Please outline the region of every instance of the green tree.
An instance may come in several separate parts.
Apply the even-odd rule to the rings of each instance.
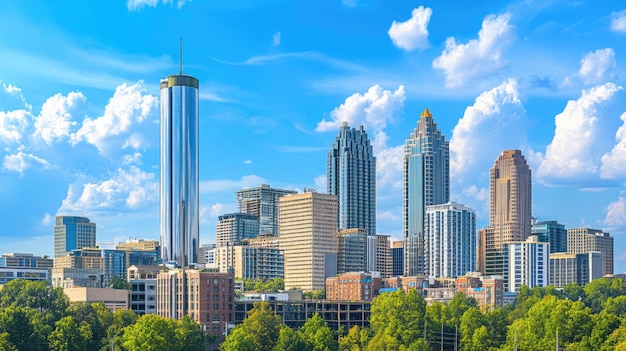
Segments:
[[[131,290],[131,286],[130,282],[119,276],[115,275],[113,275],[110,282],[109,287],[113,289]]]
[[[75,322],[80,325],[85,323],[89,325],[91,329],[92,335],[87,345],[87,349],[94,350],[100,349],[106,341],[107,334],[107,330],[113,322],[113,315],[103,302],[95,303],[74,302],[70,304],[67,310],[67,314],[72,317]]]
[[[303,298],[311,300],[321,300],[325,299],[326,295],[326,293],[325,289],[318,289],[320,290],[316,290],[308,292],[304,292],[303,294]]]
[[[18,350],[9,340],[9,334],[6,332],[2,332],[4,333],[0,333],[0,350],[7,351],[18,351]]]
[[[416,290],[411,290],[407,293],[400,289],[395,292],[385,293],[378,296],[372,301],[370,323],[374,336],[371,342],[375,342],[373,346],[370,343],[369,348],[378,347],[386,344],[390,347],[404,345],[405,347],[413,343],[423,335],[426,309],[426,303]],[[391,341],[395,339],[397,342]]]
[[[305,340],[312,344],[313,348],[313,351],[334,351],[338,350],[338,344],[334,337],[333,333],[328,326],[326,322],[322,319],[320,315],[316,313],[312,317],[307,320],[300,330]]]
[[[12,305],[8,307],[0,309],[0,333],[8,333],[8,341],[21,351],[28,351],[43,350],[47,349],[47,344],[46,337],[51,331],[51,327],[43,322],[44,318],[42,313],[34,309],[27,307],[20,307]]]
[[[145,315],[137,319],[136,323],[125,328],[122,338],[122,345],[125,350],[130,351],[176,351],[178,346],[175,331],[175,321],[154,315]]]
[[[224,341],[220,346],[219,349],[223,351],[257,351],[255,344],[256,341],[254,336],[246,331],[242,326],[242,324],[238,324],[228,335]]]
[[[273,351],[311,351],[313,348],[312,344],[306,341],[301,333],[297,332],[292,329],[288,327],[283,327],[280,331],[278,339]]]
[[[50,351],[77,351],[88,350],[88,344],[92,337],[89,325],[85,323],[80,326],[75,322],[71,316],[68,316],[61,319],[55,323],[56,329],[52,331],[48,337]]]
[[[204,340],[200,325],[188,315],[185,315],[181,320],[177,321],[175,329],[178,347],[177,345],[178,350],[202,351],[204,347]]]
[[[4,285],[0,292],[0,308],[12,306],[28,307],[44,313],[44,322],[52,327],[55,321],[63,317],[70,301],[61,288],[50,288],[45,281],[30,281],[19,279],[15,279]]]
[[[584,301],[586,298],[585,290],[580,286],[576,283],[569,283],[563,287],[563,296],[568,299],[574,301]]]
[[[367,349],[367,346],[371,338],[371,331],[366,328],[362,328],[358,326],[353,326],[348,332],[345,336],[339,336],[339,351],[363,351]]]
[[[106,331],[106,337],[101,348],[102,351],[106,351],[111,350],[111,344],[120,348],[122,343],[122,338],[121,338],[124,328],[125,328],[136,323],[138,317],[132,310],[120,309],[112,314],[112,322],[109,326]]]
[[[602,308],[603,303],[611,297],[616,297],[622,295],[626,295],[626,285],[623,279],[619,278],[602,278],[600,279],[596,279],[585,285],[584,290],[587,297],[586,302],[587,306],[591,307],[593,313],[598,313]]]
[[[220,348],[226,351],[231,351],[240,350],[236,346],[242,342],[236,339],[241,337],[247,334],[252,336],[252,345],[254,350],[264,351],[263,350],[271,351],[275,346],[279,336],[282,323],[280,317],[273,312],[270,306],[266,301],[255,303],[253,308],[249,313],[248,317],[239,325],[235,329],[232,333],[228,335]]]
[[[461,338],[460,339],[461,349],[464,351],[482,351],[486,346],[478,335],[475,342],[475,336],[479,330],[484,328],[486,331],[487,318],[476,308],[474,307],[467,310],[461,317],[459,330]]]

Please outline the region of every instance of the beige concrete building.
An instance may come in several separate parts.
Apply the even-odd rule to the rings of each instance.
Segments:
[[[325,278],[336,275],[338,245],[336,236],[338,223],[338,204],[337,197],[333,195],[310,192],[284,196],[279,199],[279,231],[280,247],[284,254],[285,289],[299,288],[306,292],[325,288]]]
[[[158,252],[160,245],[159,241],[139,239],[135,238],[136,239],[130,239],[123,243],[118,243],[115,248],[118,250],[147,251],[154,251]]]
[[[99,269],[102,273],[104,262],[103,264],[102,250],[99,248],[84,248],[80,249],[69,251],[65,256],[54,258],[54,268],[68,268],[91,269]]]
[[[114,312],[120,309],[128,309],[129,305],[129,301],[130,291],[123,289],[99,288],[95,287],[73,287],[64,289],[64,293],[68,296],[70,302],[83,302],[88,303],[103,302],[110,311]]]
[[[486,275],[497,275],[504,276],[506,281],[508,266],[504,253],[506,243],[525,241],[531,233],[531,218],[532,184],[531,171],[524,157],[519,150],[505,150],[499,155],[490,171],[490,219],[489,226],[479,232],[479,248],[476,252],[479,256],[477,260],[479,264],[478,270]]]
[[[217,267],[218,272],[226,273],[233,269],[236,278],[245,279],[267,279],[282,278],[284,275],[284,259],[282,251],[276,248],[256,247],[245,245],[229,245],[215,248]]]
[[[386,278],[392,276],[392,263],[391,259],[390,250],[389,236],[387,235],[378,234],[375,235],[377,243],[376,246],[376,271],[379,272],[381,277]]]
[[[94,268],[52,268],[52,287],[55,288],[60,287],[64,289],[76,287],[94,287],[101,288],[103,285],[103,275],[100,269]]]
[[[610,275],[614,274],[614,238],[601,230],[586,228],[574,228],[572,229],[567,229],[567,233],[568,253],[586,253],[596,251],[602,253],[602,275]]]

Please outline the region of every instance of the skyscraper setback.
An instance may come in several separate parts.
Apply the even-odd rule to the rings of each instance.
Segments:
[[[531,179],[531,171],[524,157],[519,150],[505,150],[499,155],[490,171],[490,222],[488,227],[479,232],[479,270],[487,275],[501,275],[505,277],[505,284],[507,284],[506,276],[508,263],[505,254],[506,244],[513,242],[524,242],[531,233],[531,192],[532,188]]]
[[[343,122],[338,135],[332,145],[327,157],[327,193],[337,196],[339,204],[339,221],[338,225],[340,229],[349,229],[356,228],[367,229],[369,235],[376,235],[376,159],[373,154],[372,147],[363,126],[358,129],[350,128],[347,122]]]
[[[199,234],[199,165],[198,145],[199,125],[199,80],[189,75],[183,75],[182,72],[178,75],[171,75],[160,81],[160,232],[162,256],[163,261],[174,261],[181,265],[185,265],[198,262]]]
[[[449,164],[449,143],[438,128],[432,117],[430,111],[426,108],[422,113],[417,126],[406,141],[404,153],[403,194],[403,213],[404,251],[405,258],[404,271],[405,275],[409,276],[426,273],[426,262],[424,224],[426,206],[441,204],[449,202],[450,193]]]

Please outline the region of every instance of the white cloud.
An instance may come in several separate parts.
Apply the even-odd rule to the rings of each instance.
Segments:
[[[404,22],[399,22],[393,21],[388,33],[394,45],[407,51],[412,51],[416,49],[424,50],[429,46],[428,37],[429,33],[427,28],[432,12],[431,8],[421,6],[412,10],[411,17],[410,19]]]
[[[18,153],[10,155],[5,155],[3,162],[2,169],[10,171],[14,171],[22,174],[28,168],[36,166],[41,166],[45,168],[51,167],[49,162],[37,156],[19,151]]]
[[[613,49],[609,48],[599,49],[593,52],[587,53],[581,60],[581,66],[579,72],[580,76],[586,84],[598,84],[605,83],[613,77],[613,69],[615,68],[616,64],[614,56],[615,56]]]
[[[273,33],[272,40],[272,46],[276,47],[280,45],[281,43],[281,32],[279,31],[274,34]]]
[[[502,150],[520,148],[526,143],[525,132],[528,127],[525,111],[520,100],[517,82],[513,79],[509,79],[491,90],[484,92],[476,98],[474,104],[466,108],[463,116],[454,127],[450,141],[450,159],[451,179],[458,183],[464,183],[468,175],[474,175],[488,171],[496,157]]]
[[[257,187],[263,184],[267,184],[267,181],[265,179],[255,175],[247,175],[238,180],[222,180],[200,181],[200,193],[207,193],[230,192],[247,188]]]
[[[145,7],[155,7],[159,4],[159,0],[127,0],[126,4],[128,11],[136,11],[140,10]],[[181,8],[185,4],[186,0],[179,0],[175,3],[177,3],[177,8]],[[162,0],[162,4],[173,3],[173,0]]]
[[[117,87],[113,96],[105,108],[103,116],[93,119],[89,118],[85,118],[81,127],[76,133],[71,135],[72,142],[75,144],[83,140],[97,147],[101,154],[107,154],[109,146],[107,142],[111,137],[120,135],[129,132],[133,124],[140,124],[157,110],[157,97],[144,93],[143,81],[138,82],[129,86],[125,83]],[[128,144],[136,149],[139,145]]]
[[[214,203],[210,208],[209,214],[209,218],[216,218],[220,216],[225,214],[234,212],[235,210],[233,204]]]
[[[617,130],[616,137],[617,143],[610,152],[607,153],[602,156],[601,161],[602,162],[600,171],[602,178],[626,178],[626,111],[620,117],[624,124]]]
[[[442,54],[433,61],[433,68],[442,70],[446,79],[446,87],[461,87],[471,80],[494,73],[504,67],[507,63],[503,56],[504,48],[509,44],[513,37],[513,28],[509,23],[510,17],[509,13],[497,16],[493,15],[487,16],[482,23],[482,27],[478,35],[478,39],[472,39],[467,44],[457,43],[454,37],[449,37],[446,41],[446,47]]]
[[[619,196],[618,200],[608,205],[607,210],[606,216],[603,222],[605,225],[613,227],[620,227],[626,225],[626,200],[623,196]]]
[[[128,165],[133,164],[140,165],[142,162],[142,154],[138,152],[134,152],[136,153],[124,155],[122,161],[124,165]]]
[[[320,175],[319,175],[314,179],[314,183],[318,192],[323,192],[324,194],[327,190],[327,176],[324,174]]]
[[[402,179],[404,163],[403,164],[404,150],[404,145],[398,145],[400,146],[391,147],[381,150],[377,156],[377,189],[383,191],[385,189],[402,190]]]
[[[34,124],[35,128],[34,137],[40,137],[45,143],[49,145],[70,135],[72,126],[78,125],[76,121],[72,121],[72,115],[81,109],[86,102],[86,97],[80,92],[70,92],[66,97],[59,93],[47,99],[43,105],[41,111]]]
[[[126,140],[122,148],[125,149],[130,147],[136,150],[140,149],[145,143],[144,139],[141,135],[137,133],[132,133]]]
[[[244,160],[244,164],[248,165],[253,163],[253,161],[251,160]]]
[[[128,169],[118,169],[111,179],[105,180],[98,183],[90,183],[70,185],[66,198],[62,202],[62,204],[58,212],[72,213],[73,212],[81,213],[106,210],[111,210],[118,211],[124,209],[135,209],[152,205],[158,203],[158,190],[159,186],[158,181],[154,181],[155,174],[141,171],[138,167],[132,166]]]
[[[613,12],[612,14],[611,29],[616,32],[621,33],[626,33],[626,10],[618,12]]]
[[[41,224],[45,226],[49,226],[53,224],[54,222],[54,218],[48,213],[46,213],[42,219],[41,222]]]
[[[28,125],[28,120],[31,115],[31,113],[25,110],[15,110],[7,112],[0,111],[0,140],[4,140],[6,143],[19,142],[21,139]]]
[[[537,171],[537,177],[546,181],[555,179],[564,180],[578,180],[591,178],[598,174],[600,163],[600,155],[604,152],[603,148],[606,143],[602,134],[603,130],[599,126],[601,119],[598,108],[613,97],[613,96],[623,88],[612,83],[607,83],[587,90],[583,90],[580,98],[574,101],[570,100],[563,111],[555,117],[555,132],[552,142],[547,146],[545,155]]]
[[[359,1],[357,0],[342,0],[342,4],[347,7],[357,7],[359,5]]]
[[[403,106],[405,98],[405,93],[404,86],[400,85],[396,91],[384,90],[380,85],[373,85],[365,94],[355,93],[344,100],[346,101],[331,112],[331,120],[324,119],[318,123],[316,130],[319,132],[334,131],[338,131],[343,122],[347,122],[349,126],[356,128],[363,125],[367,132],[374,136],[374,152],[377,153],[386,147],[386,134],[382,131],[388,123],[394,121],[394,116]]]

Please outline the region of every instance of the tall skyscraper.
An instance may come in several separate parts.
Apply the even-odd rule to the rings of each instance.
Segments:
[[[336,275],[337,268],[337,211],[338,205],[336,196],[332,195],[313,192],[302,193],[281,197],[279,201],[280,217],[280,247],[284,255],[284,277],[285,289],[299,288],[305,291],[317,290],[325,288],[325,278]]]
[[[426,274],[430,276],[452,278],[465,275],[466,273],[475,271],[477,242],[476,235],[476,214],[474,210],[464,205],[451,202],[445,204],[426,206],[425,230],[427,259]]]
[[[272,234],[274,237],[279,235],[278,230],[279,222],[278,215],[279,211],[278,206],[280,197],[291,194],[295,194],[297,191],[271,188],[268,184],[261,184],[260,187],[245,189],[237,191],[237,208],[238,212],[254,215],[259,218],[259,234]]]
[[[573,253],[585,253],[594,251],[601,252],[602,256],[602,274],[605,275],[609,274],[610,275],[614,274],[614,238],[607,233],[597,229],[582,228],[567,229],[568,240],[567,238],[568,248],[568,252]]]
[[[479,232],[479,270],[486,275],[502,275],[507,285],[508,262],[505,256],[506,244],[513,242],[524,242],[531,234],[531,195],[532,191],[531,171],[524,157],[519,150],[505,150],[499,155],[490,171],[490,222],[488,227]]]
[[[347,122],[343,122],[338,135],[332,145],[327,157],[327,193],[337,196],[339,204],[339,221],[338,225],[340,229],[361,228],[367,229],[369,235],[376,235],[376,159],[373,154],[372,147],[363,126],[358,129],[350,128]]]
[[[450,185],[449,172],[449,143],[438,128],[429,110],[425,109],[422,113],[417,126],[406,141],[404,152],[403,194],[403,215],[404,251],[405,259],[404,274],[408,276],[426,273],[425,239],[424,228],[425,210],[426,206],[441,204],[449,202]]]
[[[162,258],[164,262],[176,261],[180,266],[198,262],[199,236],[199,129],[199,80],[189,75],[183,75],[181,70],[180,75],[171,75],[160,81],[160,231]]]
[[[54,258],[62,257],[72,250],[81,249],[85,247],[96,247],[96,223],[92,223],[87,217],[63,216],[56,216],[56,224],[54,228]]]

